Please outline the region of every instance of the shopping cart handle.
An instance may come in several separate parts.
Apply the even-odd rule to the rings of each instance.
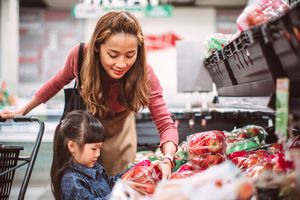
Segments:
[[[13,119],[14,122],[31,122],[35,121],[39,122],[40,120],[37,118],[30,116],[31,117],[25,116],[15,116]]]

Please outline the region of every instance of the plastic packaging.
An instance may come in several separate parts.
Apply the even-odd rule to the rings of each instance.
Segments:
[[[268,21],[273,20],[283,15],[290,8],[284,0],[253,0],[248,3],[248,4],[242,12],[237,19],[237,23],[239,31],[243,31],[255,26],[260,25],[267,22]]]
[[[145,195],[154,193],[157,182],[161,180],[162,178],[162,174],[158,167],[152,163],[148,160],[144,160],[135,165],[126,172],[121,178],[122,180],[126,180],[129,185],[141,194]]]
[[[225,136],[224,132],[216,130],[212,131],[210,131],[198,133],[191,135],[187,138],[188,146],[188,157],[189,161],[197,167],[201,169],[205,169],[212,165],[214,165],[219,164],[225,160],[224,153],[225,155],[226,145]]]
[[[226,154],[229,154],[237,151],[241,151],[245,150],[249,151],[250,150],[257,149],[265,145],[265,140],[268,133],[262,128],[263,127],[253,125],[249,125],[242,128],[238,129],[237,129],[227,134],[227,139],[226,137],[227,143]]]
[[[207,36],[205,43],[204,41],[205,51],[205,57],[208,57],[215,51],[223,49],[225,45],[229,43],[232,39],[234,35],[230,34],[216,33],[214,33]]]

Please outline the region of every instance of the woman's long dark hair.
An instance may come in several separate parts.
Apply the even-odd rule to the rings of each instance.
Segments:
[[[119,33],[124,33],[132,35],[136,37],[138,41],[137,54],[136,60],[132,67],[121,80],[121,91],[118,98],[120,103],[128,110],[135,112],[138,112],[140,109],[149,105],[149,99],[151,94],[150,89],[150,84],[147,75],[146,52],[144,42],[144,37],[140,23],[134,15],[125,11],[110,11],[101,17],[98,21],[87,47],[87,52],[84,58],[83,66],[81,71],[82,85],[82,90],[81,94],[87,106],[88,111],[92,113],[95,116],[106,117],[110,111],[109,108],[109,98],[108,81],[109,79],[100,61],[100,49],[102,44],[103,44],[112,36]]]
[[[56,128],[54,136],[53,147],[53,158],[51,168],[51,185],[52,191],[56,200],[60,200],[61,188],[61,183],[62,177],[65,171],[69,165],[72,158],[70,151],[68,150],[67,143],[70,140],[74,141],[82,150],[84,144],[89,143],[96,143],[104,141],[104,129],[101,123],[92,115],[85,111],[76,110],[78,111],[73,111],[67,114],[64,119],[60,122]]]

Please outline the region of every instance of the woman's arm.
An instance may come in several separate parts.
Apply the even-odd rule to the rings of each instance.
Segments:
[[[58,73],[45,83],[35,94],[36,98],[39,99],[40,102],[45,103],[61,90],[64,86],[71,82],[76,76],[77,78],[77,66],[78,58],[79,44],[78,44],[71,49],[69,53],[66,61],[64,65],[58,72]]]
[[[163,98],[162,89],[162,88],[159,81],[152,68],[150,66],[148,70],[148,75],[150,83],[151,89],[151,94],[149,106],[149,109],[151,113],[152,118],[154,122],[155,123],[160,135],[160,146],[163,153],[164,154],[173,156],[175,153],[177,149],[178,141],[178,131],[176,126],[174,122]]]
[[[21,108],[17,110],[9,111],[10,110],[1,111],[0,113],[0,117],[6,119],[13,118],[14,116],[21,115],[25,115],[27,114],[36,107],[42,103],[45,103],[61,90],[63,86],[71,82],[77,74],[77,61],[79,45],[75,45],[71,50],[68,55],[65,65],[61,68],[59,72],[49,80],[38,90],[34,96],[26,105]]]
[[[177,151],[178,139],[178,131],[169,111],[168,110],[162,94],[162,88],[159,81],[152,68],[149,66],[148,75],[149,79],[151,88],[151,95],[150,99],[149,108],[152,118],[155,123],[160,135],[160,146],[161,150],[164,155],[163,161],[158,164],[162,172],[164,178],[168,178],[171,174],[171,169],[174,165],[173,161],[173,157]]]
[[[16,116],[21,115],[25,115],[29,112],[36,107],[42,103],[34,96],[25,106],[18,110],[14,111],[5,110],[0,112],[0,117],[6,119],[10,119],[15,117]]]

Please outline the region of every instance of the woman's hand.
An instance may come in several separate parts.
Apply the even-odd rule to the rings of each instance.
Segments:
[[[0,112],[0,118],[3,119],[11,119],[15,117],[16,116],[24,115],[23,114],[23,112],[19,110],[15,111],[4,110]]]
[[[26,105],[18,110],[13,111],[5,110],[0,112],[0,118],[3,119],[11,119],[15,117],[16,116],[21,116],[25,115],[30,112],[30,111],[42,103],[34,96]]]
[[[157,165],[158,167],[162,173],[162,179],[168,179],[171,175],[172,164],[170,159],[166,158],[162,159],[161,161],[159,161]]]
[[[162,160],[159,164],[158,167],[161,169],[162,173],[163,179],[168,179],[171,175],[171,170],[173,166],[173,156],[174,156],[177,149],[177,145],[170,141],[168,141],[164,143],[163,144],[161,148],[162,152],[164,155],[163,159]]]

